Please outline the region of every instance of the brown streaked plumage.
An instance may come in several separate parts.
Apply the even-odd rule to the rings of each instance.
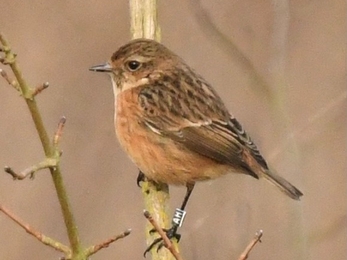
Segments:
[[[91,70],[107,72],[111,75],[116,101],[116,111],[115,124],[117,136],[122,146],[133,161],[146,176],[154,181],[177,185],[192,185],[197,181],[213,179],[230,172],[242,173],[250,175],[256,178],[265,178],[290,197],[298,200],[302,194],[299,190],[282,178],[270,172],[266,162],[253,142],[236,119],[229,113],[220,97],[215,91],[202,77],[197,74],[180,58],[164,46],[152,40],[138,39],[132,41],[118,49],[112,56],[109,63],[91,68]]]

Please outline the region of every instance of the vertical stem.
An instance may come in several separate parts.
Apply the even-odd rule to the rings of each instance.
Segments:
[[[130,6],[131,26],[130,31],[131,29],[131,34],[133,39],[139,38],[143,38],[154,39],[160,42],[160,28],[157,19],[157,0],[130,0]]]
[[[157,19],[157,0],[130,0],[131,28],[132,39],[141,38],[145,38],[154,39],[158,41],[160,40],[160,30]],[[157,223],[163,227],[168,227],[170,223],[169,212],[169,190],[168,185],[154,183],[150,181],[142,182],[142,191],[146,208],[157,222]],[[151,250],[153,260],[174,259],[171,253],[167,250],[163,249],[156,252],[157,248],[155,247]],[[147,245],[151,244],[156,234],[150,234],[149,231],[153,227],[149,224],[147,224],[146,231],[146,237]]]

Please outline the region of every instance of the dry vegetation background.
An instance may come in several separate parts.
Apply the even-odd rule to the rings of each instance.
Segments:
[[[243,124],[273,167],[305,193],[301,202],[292,201],[264,181],[257,181],[245,176],[228,175],[221,179],[197,185],[189,204],[187,217],[182,230],[181,249],[184,259],[235,259],[260,227],[265,233],[262,244],[257,245],[250,259],[316,259],[347,259],[346,221],[346,36],[346,5],[344,0],[318,1],[255,1],[249,0],[181,1],[159,1],[159,14],[163,43],[176,52],[214,85],[228,106]],[[138,171],[121,150],[116,140],[113,128],[113,96],[108,76],[88,72],[90,66],[106,61],[117,48],[130,39],[128,2],[111,0],[63,1],[40,1],[0,0],[0,30],[7,36],[16,52],[23,72],[28,81],[35,85],[49,80],[51,86],[37,97],[47,129],[53,134],[61,114],[68,118],[61,146],[63,150],[62,167],[64,177],[81,234],[85,244],[93,244],[129,228],[133,230],[130,236],[95,255],[92,259],[142,259],[142,253],[145,248],[143,206],[141,194],[135,182]],[[46,234],[67,243],[66,233],[51,178],[47,171],[37,173],[35,180],[14,181],[4,173],[0,175],[0,202],[9,207],[23,219]],[[41,146],[24,102],[4,80],[0,79],[0,166],[9,165],[18,171],[44,158]],[[0,214],[0,259],[57,259],[60,254],[40,244],[2,214]],[[171,188],[171,206],[179,206],[185,192],[184,188]],[[248,61],[264,80],[266,86],[251,76]],[[234,44],[248,60],[238,57]]]

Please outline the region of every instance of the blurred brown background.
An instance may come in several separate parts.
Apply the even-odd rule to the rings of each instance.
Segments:
[[[184,259],[236,259],[259,228],[264,230],[263,243],[256,246],[249,259],[347,259],[346,221],[346,30],[346,5],[344,0],[318,1],[250,1],[223,0],[181,1],[159,1],[159,19],[162,29],[162,42],[181,56],[213,85],[256,142],[272,167],[302,190],[305,194],[301,202],[292,201],[264,181],[257,181],[246,176],[229,175],[217,180],[197,185],[189,204],[187,217],[182,230],[181,250]],[[92,259],[142,259],[142,253],[145,248],[142,194],[136,185],[137,170],[121,150],[116,140],[113,128],[113,96],[108,76],[89,72],[88,67],[106,61],[117,48],[130,39],[128,1],[52,1],[38,1],[0,0],[0,29],[12,43],[25,77],[33,86],[49,80],[51,86],[37,98],[46,126],[51,134],[55,131],[60,116],[65,115],[68,119],[61,146],[63,150],[62,169],[82,238],[86,245],[93,244],[129,228],[133,230],[130,236],[95,255]],[[10,208],[23,219],[47,235],[67,243],[66,233],[51,178],[47,170],[37,173],[35,180],[13,181],[8,175],[0,174],[0,202]],[[0,166],[9,165],[19,171],[42,159],[43,153],[29,114],[22,98],[0,78]],[[39,243],[6,217],[0,213],[0,259],[58,259],[59,253]],[[171,188],[171,203],[173,208],[180,204],[185,190],[181,188]]]

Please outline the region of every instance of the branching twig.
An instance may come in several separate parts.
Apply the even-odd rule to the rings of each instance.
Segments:
[[[11,80],[4,70],[0,69],[0,74],[5,80],[19,91],[23,96],[31,113],[31,115],[40,138],[46,157],[43,161],[28,168],[18,174],[11,168],[6,165],[5,171],[11,175],[15,179],[23,179],[29,175],[33,176],[34,173],[42,169],[48,168],[51,173],[61,207],[69,239],[70,243],[70,248],[48,237],[37,231],[21,220],[6,208],[0,205],[0,211],[4,212],[11,219],[44,244],[48,245],[66,254],[62,259],[72,259],[85,260],[89,256],[106,247],[111,243],[116,241],[130,234],[130,229],[117,236],[107,240],[98,245],[83,249],[81,245],[77,228],[71,209],[66,191],[63,182],[59,164],[61,153],[58,146],[60,142],[66,120],[64,116],[60,120],[52,142],[49,139],[47,132],[45,128],[34,97],[49,86],[48,82],[42,84],[36,88],[32,88],[26,83],[16,62],[16,56],[12,51],[5,37],[0,32],[0,52],[5,52],[5,57],[1,58],[0,62],[11,67],[16,80]]]
[[[145,210],[144,213],[144,215],[149,222],[151,223],[155,230],[156,230],[163,240],[165,246],[172,254],[175,258],[177,260],[183,260],[181,256],[176,250],[173,244],[164,231],[158,224],[154,219],[149,212]]]
[[[30,174],[30,178],[33,178],[35,173],[40,170],[44,169],[57,167],[60,159],[61,153],[58,149],[58,145],[61,137],[66,120],[67,119],[63,116],[60,120],[55,134],[53,140],[54,154],[51,158],[47,158],[41,162],[39,162],[39,163],[29,167],[23,171],[19,173],[16,173],[11,167],[7,166],[4,167],[5,172],[9,174],[16,180],[22,180],[25,178]]]
[[[248,257],[250,252],[258,242],[261,242],[261,237],[263,236],[263,232],[264,231],[260,230],[255,234],[255,236],[249,244],[244,251],[240,256],[238,260],[246,260]]]
[[[44,244],[49,246],[61,252],[66,253],[64,254],[68,256],[72,253],[69,247],[60,243],[56,241],[51,238],[44,235],[40,232],[34,229],[34,228],[27,224],[18,217],[12,212],[8,209],[0,204],[0,211],[1,211],[20,226],[28,233],[33,236]]]
[[[26,82],[16,61],[16,55],[12,52],[9,44],[4,35],[0,33],[0,39],[1,47],[5,55],[2,61],[3,64],[10,66],[18,84],[19,88],[31,114],[34,123],[42,145],[46,158],[55,158],[57,159],[60,153],[55,148],[51,142],[47,132],[44,126],[43,121],[35,100],[34,90]],[[49,167],[55,187],[62,212],[68,235],[73,256],[80,255],[82,248],[80,241],[77,226],[75,222],[63,180],[59,165],[59,163],[54,167]]]
[[[58,166],[58,160],[54,158],[46,158],[46,159],[39,163],[31,166],[27,168],[21,172],[20,173],[16,173],[11,167],[7,166],[4,167],[5,172],[9,174],[13,177],[14,180],[22,180],[28,176],[29,174],[30,176],[30,178],[34,178],[34,174],[38,171],[44,169],[45,169]]]
[[[88,256],[92,255],[96,253],[100,250],[104,248],[106,248],[112,243],[127,236],[131,233],[131,229],[128,229],[120,234],[109,239],[97,245],[91,246],[90,247],[86,249],[86,256]]]

